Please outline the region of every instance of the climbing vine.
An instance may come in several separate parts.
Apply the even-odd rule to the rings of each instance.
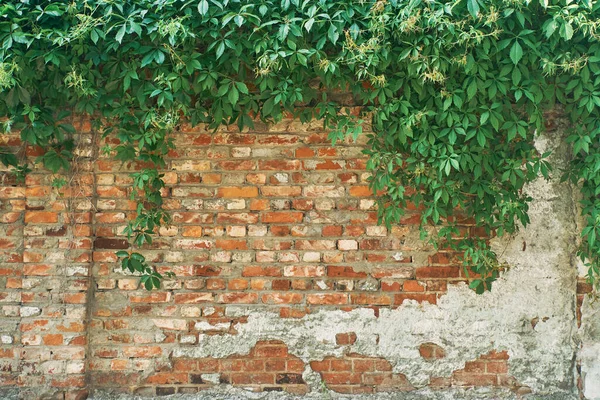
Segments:
[[[333,143],[362,134],[364,120],[373,126],[367,147],[368,167],[373,173],[371,187],[378,195],[380,223],[396,224],[409,203],[422,208],[421,235],[462,253],[466,271],[477,273],[470,286],[478,292],[490,289],[502,266],[484,238],[461,237],[456,222],[468,216],[491,235],[511,234],[528,222],[528,198],[524,186],[541,175],[547,178],[552,170],[545,155],[534,148],[534,137],[545,129],[544,113],[560,105],[573,127],[565,141],[572,149],[572,162],[564,177],[581,187],[584,225],[579,255],[588,268],[588,280],[598,288],[600,273],[600,32],[600,6],[597,2],[562,0],[460,0],[456,1],[388,0],[252,0],[91,0],[67,2],[45,1],[4,2],[0,7],[0,113],[5,131],[19,131],[23,144],[41,146],[47,152],[32,162],[8,147],[0,149],[0,161],[21,179],[36,161],[55,174],[69,169],[77,135],[68,117],[74,114],[93,116],[95,129],[118,138],[120,144],[101,149],[124,162],[140,161],[145,167],[132,175],[138,214],[126,230],[136,249],[151,243],[157,228],[170,220],[162,205],[164,158],[173,147],[172,134],[182,122],[216,127],[227,123],[250,128],[256,120],[275,122],[288,113],[304,121],[322,119]],[[137,250],[117,252],[124,269],[140,273],[147,290],[159,286],[162,277]],[[351,94],[352,101],[341,100],[340,92]],[[350,110],[355,104],[361,107],[360,116]]]

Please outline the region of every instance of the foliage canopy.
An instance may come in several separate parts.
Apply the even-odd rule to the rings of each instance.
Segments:
[[[373,191],[386,190],[379,200],[379,220],[390,225],[398,221],[408,201],[423,207],[422,230],[424,237],[435,226],[436,238],[464,253],[465,268],[482,275],[470,284],[478,293],[490,288],[501,266],[485,240],[457,236],[456,215],[472,215],[478,225],[500,235],[514,233],[519,223],[526,225],[529,199],[522,190],[526,183],[551,173],[546,154],[539,154],[533,145],[534,135],[544,130],[544,112],[561,103],[574,128],[566,139],[573,151],[571,166],[563,177],[580,185],[583,194],[581,204],[586,223],[579,254],[589,268],[588,280],[598,286],[600,271],[600,88],[600,4],[589,1],[553,0],[363,0],[190,0],[94,0],[68,2],[27,0],[0,4],[0,116],[7,117],[3,128],[20,130],[23,142],[42,146],[48,150],[38,161],[55,174],[69,168],[76,131],[64,120],[71,112],[99,116],[95,128],[117,136],[121,143],[110,150],[119,161],[142,160],[154,166],[132,174],[138,202],[137,217],[127,229],[136,247],[151,242],[156,227],[170,220],[161,208],[163,183],[160,172],[165,155],[173,146],[171,134],[182,120],[216,127],[224,123],[250,127],[255,119],[278,122],[286,112],[306,120],[322,119],[333,142],[361,134],[361,123],[368,117],[374,129],[367,150]],[[147,289],[159,286],[161,277],[138,252],[119,251],[123,268],[141,273]],[[20,177],[28,171],[27,160],[4,149],[0,154],[0,160]],[[364,114],[355,117],[334,94],[337,90],[351,93]]]

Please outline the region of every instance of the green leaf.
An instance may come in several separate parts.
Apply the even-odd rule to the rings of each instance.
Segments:
[[[18,86],[17,89],[18,89],[18,93],[19,99],[22,104],[29,105],[31,102],[31,97],[29,91],[24,88],[20,86]]]
[[[209,5],[207,0],[201,0],[198,4],[198,12],[203,16],[207,15],[207,14],[209,10]]]
[[[545,29],[545,34],[547,38],[550,38],[553,34],[558,26],[556,21],[554,20],[552,20],[548,22]]]
[[[469,100],[471,100],[475,95],[477,91],[477,84],[476,79],[473,79],[467,88],[468,101]]]
[[[228,99],[232,105],[236,105],[238,101],[239,97],[239,93],[236,87],[231,87],[228,93]]]
[[[118,31],[115,37],[116,40],[119,44],[122,43],[123,38],[126,32],[126,23],[124,23]]]
[[[225,48],[225,43],[221,41],[217,47],[216,54],[217,59],[218,59],[223,55]]]
[[[477,18],[479,14],[479,9],[480,11],[479,5],[477,0],[467,0],[467,7],[469,12],[474,19],[478,19]]]
[[[513,63],[513,64],[517,65],[523,56],[523,50],[521,46],[517,40],[516,39],[513,45],[510,50],[510,57]]]
[[[561,25],[560,30],[560,35],[563,39],[567,40],[571,40],[573,36],[574,31],[572,26],[569,22],[565,22]]]
[[[132,258],[129,259],[130,264],[134,271],[143,272],[144,267],[143,266],[142,262],[139,261],[139,260]]]

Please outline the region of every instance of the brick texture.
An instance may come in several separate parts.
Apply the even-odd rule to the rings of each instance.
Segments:
[[[249,354],[220,359],[172,359],[173,349],[197,344],[201,335],[236,335],[245,318],[227,312],[237,306],[276,312],[283,318],[300,318],[317,310],[371,308],[376,314],[382,308],[397,308],[407,301],[435,303],[451,284],[467,281],[454,253],[434,250],[416,239],[420,212],[410,207],[400,223],[390,229],[377,225],[376,202],[368,187],[369,173],[365,170],[364,137],[332,147],[320,123],[302,124],[291,119],[272,126],[258,124],[255,131],[241,133],[233,129],[210,130],[183,125],[173,136],[177,148],[170,154],[165,171],[164,207],[172,217],[172,224],[157,230],[154,242],[141,251],[160,273],[173,272],[176,278],[164,280],[163,289],[147,293],[140,285],[139,278],[122,272],[114,251],[130,247],[122,231],[135,212],[129,173],[142,167],[136,163],[122,164],[97,149],[118,144],[117,139],[92,133],[88,122],[76,122],[79,133],[78,161],[68,186],[59,190],[52,188],[52,177],[43,170],[34,170],[23,184],[12,181],[7,173],[0,188],[0,330],[0,385],[69,398],[83,397],[89,388],[152,395],[191,393],[223,382],[259,391],[280,390],[301,394],[309,390],[302,376],[305,367],[318,372],[329,389],[342,393],[363,393],[412,390],[412,384],[401,374],[393,373],[390,361],[350,353],[340,358],[310,361],[307,365],[289,352],[284,342],[259,342]],[[338,346],[352,346],[358,339],[353,331],[335,336]],[[430,359],[441,357],[444,351],[421,347],[421,356]],[[3,145],[20,146],[18,133],[3,136]],[[501,384],[501,378],[486,371],[482,373],[491,386]],[[467,218],[460,229],[477,234]],[[450,384],[468,383],[459,373]],[[29,149],[29,154],[38,154],[43,149]]]
[[[516,379],[508,374],[508,362],[509,356],[506,351],[492,351],[472,361],[466,362],[464,368],[453,372],[451,376],[447,378],[432,378],[430,382],[430,386],[435,389],[440,389],[450,387],[469,387],[496,386],[507,387],[519,394],[526,394],[530,392],[528,387],[520,384]]]
[[[74,166],[74,174],[69,176],[72,184],[57,190],[52,188],[52,177],[44,171],[35,170],[28,175],[24,184],[16,182],[1,170],[0,206],[0,398],[5,388],[18,388],[21,398],[41,398],[45,396],[69,399],[86,398],[88,393],[85,378],[87,335],[87,305],[93,259],[92,222],[93,217],[95,177],[89,156],[92,137],[80,124],[80,144],[76,150],[80,156]],[[2,145],[20,146],[18,134],[4,135],[0,140]],[[37,154],[37,149],[25,148],[25,154]]]
[[[247,355],[234,355],[223,359],[209,358],[173,358],[171,370],[157,372],[149,376],[141,382],[137,391],[146,394],[174,393],[183,388],[185,393],[190,393],[220,384],[228,384],[243,387],[247,390],[256,391],[284,391],[295,394],[307,394],[308,388],[302,376],[305,366],[302,360],[288,353],[288,348],[283,342],[275,340],[258,342]],[[128,363],[128,359],[123,362]]]
[[[355,394],[394,391],[409,391],[414,389],[407,379],[403,374],[392,372],[392,367],[389,361],[379,358],[363,356],[359,354],[348,354],[341,358],[328,357],[320,361],[312,361],[310,365],[312,369],[320,374],[327,387],[336,392],[348,394]]]

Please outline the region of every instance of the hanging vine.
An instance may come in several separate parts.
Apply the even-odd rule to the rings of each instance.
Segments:
[[[454,221],[461,216],[471,216],[477,225],[500,236],[515,232],[519,225],[527,225],[529,197],[523,192],[524,185],[540,176],[549,177],[548,154],[539,154],[533,145],[534,136],[544,130],[544,112],[561,103],[574,129],[566,140],[573,151],[573,162],[563,177],[580,186],[585,222],[579,254],[588,267],[588,279],[597,289],[600,281],[600,88],[600,6],[597,2],[561,0],[358,1],[260,0],[248,1],[218,0],[89,0],[80,2],[10,2],[0,5],[0,114],[6,132],[19,131],[23,143],[45,147],[45,154],[31,162],[6,148],[0,149],[0,161],[20,178],[29,171],[28,162],[41,163],[54,174],[69,169],[77,132],[65,119],[72,113],[92,116],[104,135],[115,135],[120,144],[103,150],[124,162],[142,161],[145,168],[132,174],[137,214],[126,230],[136,248],[149,244],[158,227],[169,222],[169,215],[162,208],[164,158],[173,147],[171,134],[182,121],[216,127],[227,123],[250,128],[256,119],[273,123],[289,113],[304,121],[319,119],[330,132],[332,143],[362,133],[361,122],[370,117],[373,128],[366,151],[374,192],[384,192],[378,198],[380,223],[396,224],[409,203],[422,208],[421,228],[424,239],[432,226],[437,228],[433,240],[462,252],[466,270],[479,274],[470,284],[478,293],[490,289],[501,267],[486,240],[460,236]],[[118,251],[124,269],[140,273],[147,290],[160,286],[161,276],[138,251]],[[333,92],[350,92],[364,113],[355,117]]]

